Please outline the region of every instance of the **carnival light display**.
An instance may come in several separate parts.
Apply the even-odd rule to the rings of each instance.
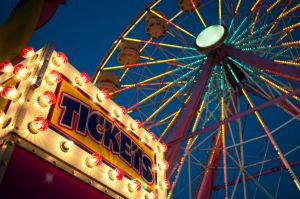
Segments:
[[[97,153],[93,153],[93,154],[87,157],[86,158],[85,162],[87,167],[92,168],[95,166],[97,166],[101,165],[102,161],[102,159],[101,155]]]
[[[54,104],[56,102],[56,98],[54,93],[51,91],[44,91],[41,96],[38,97],[38,101],[39,103],[42,107],[46,107],[46,106]]]
[[[65,53],[61,52],[57,52],[56,54],[57,55],[52,58],[53,60],[54,65],[58,67],[62,65],[67,63],[68,62],[68,58]]]
[[[34,49],[30,46],[26,46],[28,47],[23,48],[21,52],[21,56],[26,59],[28,59],[34,57],[35,53]]]
[[[118,168],[117,168],[113,170],[109,170],[108,175],[111,180],[115,180],[115,179],[119,180],[119,181],[123,179],[124,175],[124,173],[122,169]]]
[[[52,70],[46,77],[46,82],[50,85],[52,85],[56,83],[60,83],[62,81],[62,77],[61,73],[55,70]]]
[[[1,72],[9,74],[12,73],[13,69],[13,66],[11,62],[5,61],[1,63],[0,64],[0,70]]]
[[[133,182],[128,183],[128,188],[129,192],[140,191],[142,189],[142,185],[140,181],[136,179],[132,181]]]
[[[25,80],[29,77],[31,73],[24,64],[16,64],[18,65],[14,66],[13,73],[17,79],[21,80]]]
[[[48,128],[48,122],[45,118],[41,116],[36,116],[38,117],[35,117],[33,121],[28,124],[28,128],[31,133],[36,134],[39,132],[44,131]]]

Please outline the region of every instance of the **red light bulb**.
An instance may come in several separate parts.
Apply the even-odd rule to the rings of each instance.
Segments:
[[[99,102],[103,102],[105,99],[109,99],[109,94],[107,90],[103,89],[101,89],[99,93],[96,95],[97,99]]]
[[[21,52],[21,55],[22,57],[28,59],[26,58],[30,58],[34,56],[35,55],[35,51],[34,50],[31,46],[26,46],[28,47],[23,48]]]
[[[44,91],[42,95],[42,97],[41,95],[38,99],[39,103],[42,107],[46,107],[47,105],[51,105],[55,103],[56,101],[56,97],[52,91]]]
[[[1,97],[5,98],[6,99],[13,100],[15,97],[17,93],[17,91],[15,87],[16,86],[11,85],[7,85],[1,92]]]
[[[142,187],[142,185],[140,181],[136,179],[132,182],[134,183],[134,187],[136,191],[140,191]]]
[[[29,130],[32,131],[30,132],[35,134],[38,133],[40,131],[45,131],[48,127],[48,122],[44,117],[38,116],[36,117],[35,117],[33,121],[29,123]]]
[[[152,191],[151,190],[150,197],[149,199],[158,199],[158,196],[156,192]]]
[[[56,66],[61,66],[59,65],[64,64],[68,62],[68,58],[65,53],[61,52],[57,52],[55,58],[54,56],[53,61]]]
[[[152,131],[151,133],[150,131],[149,136],[151,140],[151,141],[155,141],[156,140],[156,136]]]
[[[169,180],[166,179],[161,182],[161,186],[165,189],[169,189],[170,188],[170,184]]]
[[[0,110],[0,124],[4,124],[3,123],[5,119],[6,114],[5,113],[3,110]]]
[[[85,83],[89,83],[90,82],[90,78],[88,74],[84,72],[82,72],[80,76],[83,82]]]
[[[59,83],[61,82],[63,78],[60,72],[56,71],[57,70],[52,70],[49,75],[46,76],[46,81],[49,85],[53,85],[55,83]]]
[[[163,160],[163,162],[159,164],[160,169],[165,170],[167,170],[169,167],[169,163],[165,160]]]
[[[96,166],[99,166],[102,162],[102,158],[100,154],[98,153],[94,153],[93,152],[92,157],[94,161],[94,165]]]
[[[116,174],[116,179],[118,180],[122,180],[124,176],[124,173],[122,169],[118,168],[117,168],[114,170]]]
[[[165,152],[169,149],[168,148],[166,144],[164,143],[162,143],[161,148],[162,146],[162,151]]]
[[[138,191],[140,191],[142,187],[141,182],[138,180],[136,179],[132,181],[133,182],[128,183],[128,188],[129,192]]]
[[[7,61],[5,61],[1,63],[0,66],[0,72],[7,73],[11,73],[13,71],[13,67],[11,62]]]
[[[87,166],[87,167],[92,168],[92,167],[101,165],[102,161],[102,158],[100,154],[98,153],[93,153],[92,155],[87,157],[85,161]]]
[[[22,80],[24,80],[28,78],[30,74],[30,73],[27,68],[24,64],[18,64],[14,67],[13,72],[14,76],[15,75],[17,79]]]

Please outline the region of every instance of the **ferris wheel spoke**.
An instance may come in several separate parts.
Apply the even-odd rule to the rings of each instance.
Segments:
[[[255,178],[251,178],[251,174],[244,168],[241,168],[238,164],[238,163],[229,152],[227,155],[233,162],[236,166],[238,166],[247,177],[246,178],[250,179],[264,194],[270,198],[274,199],[274,198],[271,194],[271,193],[267,191],[265,187],[258,182],[257,181]],[[235,182],[233,183],[237,183],[239,182]]]
[[[191,83],[195,80],[195,76],[194,76],[185,84],[174,94],[170,97],[157,109],[144,121],[147,122],[149,121],[155,116],[166,106],[176,97],[182,93],[187,87],[191,85]]]
[[[150,129],[158,125],[159,125],[173,117],[177,114],[179,110],[178,110],[174,112],[159,120],[160,121],[155,122],[149,126],[145,128],[147,129],[145,130],[152,130]]]
[[[153,10],[150,10],[150,12],[154,14],[158,17],[162,19],[168,23],[166,24],[171,24],[172,26],[188,35],[194,38],[196,38],[194,35],[186,30],[175,24],[171,21],[167,19],[158,13]]]
[[[144,62],[135,64],[128,64],[124,65],[114,66],[103,68],[103,70],[111,70],[115,69],[130,68],[142,66],[144,66],[156,64],[165,63],[174,61],[178,61],[191,59],[202,58],[206,56],[204,55],[197,55],[195,56],[190,56],[178,58],[172,58],[161,60],[157,60],[148,62]]]
[[[258,0],[257,3],[258,4],[259,3],[255,16],[255,18],[251,26],[250,33],[251,35],[253,32],[254,28],[259,16],[261,8],[262,8],[263,2],[264,1]],[[255,7],[256,9],[257,4]]]
[[[193,1],[194,0],[190,0],[191,5],[192,3],[193,8],[197,15],[199,19],[203,25],[205,28],[206,26],[206,24],[198,9],[195,5]]]
[[[267,12],[270,12],[273,8],[279,4],[281,0],[277,0],[270,6],[269,7],[267,10]]]
[[[156,46],[159,46],[168,47],[182,49],[187,50],[191,50],[196,51],[197,49],[195,48],[182,46],[171,44],[156,42],[149,41],[137,39],[131,38],[124,38],[124,40],[143,43],[148,44],[152,44]]]
[[[136,108],[143,103],[153,97],[157,95],[168,88],[172,86],[179,81],[180,81],[185,78],[186,78],[192,74],[193,72],[198,71],[198,70],[200,67],[201,66],[197,66],[194,70],[192,70],[178,78],[172,82],[163,87],[159,89],[153,93],[149,95],[140,101],[128,108],[128,110],[132,110]]]
[[[285,167],[286,167],[290,174],[292,179],[299,190],[300,190],[300,184],[297,178],[297,177],[287,161],[277,144],[261,117],[257,110],[254,113],[260,124],[267,135],[270,141],[281,160]],[[246,91],[245,91],[243,87],[240,83],[236,75],[233,71],[229,65],[227,65],[235,79],[238,85],[239,84],[241,86],[241,90],[250,106],[252,107],[250,108],[254,108],[254,106]]]

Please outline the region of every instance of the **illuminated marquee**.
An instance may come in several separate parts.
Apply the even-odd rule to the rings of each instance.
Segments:
[[[107,162],[112,165],[115,165],[123,169],[130,177],[143,179],[146,184],[150,186],[153,184],[154,180],[153,168],[154,160],[154,153],[148,147],[141,143],[139,139],[122,125],[108,115],[101,107],[96,105],[91,99],[71,84],[66,80],[63,80],[60,86],[56,91],[58,98],[57,102],[51,110],[49,120],[54,130],[59,132],[69,137],[85,149],[91,151],[100,153]]]
[[[47,164],[53,164],[72,176],[110,196],[114,198],[142,198],[146,199],[159,198],[166,198],[169,183],[166,177],[167,164],[163,157],[167,147],[160,142],[134,119],[124,111],[124,107],[117,104],[109,98],[108,94],[91,83],[87,74],[77,71],[68,61],[64,53],[54,52],[51,45],[47,45],[42,49],[36,52],[32,51],[32,56],[25,59],[20,63],[26,71],[26,75],[21,77],[10,70],[0,73],[1,80],[0,85],[1,92],[0,105],[0,136],[4,137],[11,134],[12,143],[21,146],[34,156],[38,156],[47,161]]]

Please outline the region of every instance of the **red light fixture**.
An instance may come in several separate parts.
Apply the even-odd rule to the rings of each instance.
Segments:
[[[109,170],[108,175],[111,180],[115,180],[115,179],[119,180],[119,181],[123,179],[124,175],[124,173],[122,169],[118,168],[114,169],[116,170]]]
[[[23,48],[21,52],[21,56],[26,59],[29,58],[30,58],[34,57],[35,53],[34,49],[30,46],[26,46],[28,47]]]
[[[28,127],[31,133],[35,134],[41,131],[45,131],[48,127],[48,122],[44,117],[38,116],[37,117],[36,116],[32,122],[30,122]]]
[[[3,99],[13,100],[11,101],[15,102],[21,97],[21,93],[18,94],[17,92],[17,88],[16,90],[15,86],[11,85],[7,85],[6,87],[2,89],[1,93],[1,97],[5,98]]]
[[[117,108],[114,110],[114,113],[116,117],[121,117],[119,116],[123,115],[127,114],[127,109],[123,106],[121,106]]]
[[[0,110],[0,124],[3,124],[5,120],[6,115],[4,111],[2,110]]]
[[[149,132],[149,134],[148,134],[151,140],[151,141],[155,141],[156,140],[156,136],[153,132]]]
[[[133,182],[128,183],[128,188],[129,192],[138,191],[140,191],[142,189],[142,185],[140,181],[136,179],[132,181]]]
[[[76,77],[75,79],[75,83],[76,81],[77,85],[82,86],[84,82],[85,83],[89,83],[90,82],[90,78],[88,74],[84,72],[83,71],[80,75],[80,77]]]
[[[102,158],[100,154],[98,153],[93,153],[92,155],[87,157],[85,161],[87,167],[92,168],[92,167],[101,165],[102,161]]]
[[[8,74],[12,72],[13,71],[13,67],[11,62],[7,61],[3,61],[5,62],[0,63],[0,72],[7,73]]]
[[[13,72],[13,73],[17,79],[21,80],[25,80],[29,77],[31,73],[30,72],[24,64],[18,64],[14,67]]]
[[[164,143],[162,143],[161,147],[163,152],[166,152],[168,149],[167,145]]]
[[[56,102],[56,98],[53,92],[51,91],[44,91],[42,95],[40,97],[39,95],[38,101],[40,105],[40,106],[44,107],[48,107],[46,106],[51,105],[55,103]]]
[[[101,91],[96,95],[96,97],[99,102],[103,102],[104,100],[109,99],[109,94],[107,90],[103,89],[99,90]]]
[[[140,128],[144,125],[143,124],[140,120],[135,120],[135,121],[130,123],[130,126],[131,130],[135,131],[135,130]]]
[[[60,83],[62,80],[63,79],[61,73],[55,70],[52,70],[46,77],[46,82],[50,85],[52,85],[56,83]]]
[[[68,62],[68,58],[65,53],[61,52],[57,52],[56,54],[57,55],[53,57],[53,62],[56,66],[60,67],[59,66]]]
[[[164,162],[157,164],[159,165],[159,169],[162,170],[167,170],[169,167],[169,163],[165,160],[162,161]]]
[[[163,189],[169,189],[170,188],[170,184],[169,180],[165,179],[166,180],[160,181],[159,185],[160,183],[160,188]]]

